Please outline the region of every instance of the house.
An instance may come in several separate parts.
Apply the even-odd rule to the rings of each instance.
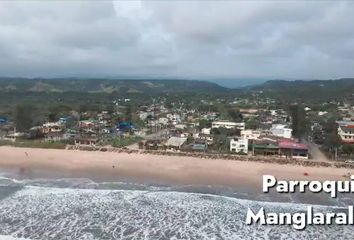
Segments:
[[[183,144],[186,143],[187,139],[186,137],[172,137],[170,138],[169,138],[166,144],[165,144],[167,148],[175,150],[180,150]]]
[[[146,150],[158,150],[163,148],[163,146],[161,140],[147,140],[144,145]]]
[[[241,109],[239,110],[241,114],[245,114],[243,113],[248,114],[254,114],[258,113],[258,109]]]
[[[343,143],[350,144],[354,143],[354,121],[337,121],[338,127],[338,128],[337,132]]]
[[[182,130],[187,128],[187,125],[185,124],[176,124],[175,127],[177,129],[181,129]]]
[[[240,113],[241,113],[243,118],[253,118],[258,116],[258,109],[240,109]]]
[[[99,127],[96,120],[90,119],[88,120],[84,120],[79,122],[79,127],[81,132],[88,133],[97,133],[99,129]]]
[[[253,140],[252,145],[252,151],[253,155],[266,155],[264,156],[271,155],[279,155],[279,147],[277,141],[272,139],[262,139],[258,140]]]
[[[65,130],[65,125],[63,123],[59,122],[49,122],[42,125],[42,130],[44,134],[52,133],[56,133],[63,132],[64,128]]]
[[[169,121],[169,119],[164,117],[160,117],[158,120],[158,123],[161,125],[167,125]]]
[[[252,149],[253,155],[271,155],[289,158],[300,159],[308,159],[309,155],[308,150],[309,150],[308,145],[299,143],[292,139],[284,139],[286,138],[276,140],[271,138],[265,138],[258,140],[253,140]]]
[[[144,121],[145,120],[146,120],[149,115],[148,113],[144,111],[140,111],[138,114],[139,118]]]
[[[131,132],[134,130],[134,127],[131,122],[125,121],[120,121],[117,125],[116,127],[117,131],[121,134]]]
[[[270,133],[274,136],[276,136],[282,138],[291,138],[292,136],[292,130],[291,128],[287,128],[286,125],[280,124],[273,124],[270,130]]]
[[[167,117],[172,124],[175,125],[181,122],[181,116],[178,114],[167,114]]]
[[[87,136],[88,137],[82,136],[81,137],[77,137],[75,140],[75,145],[83,145],[94,146],[98,143],[98,139],[93,137]]]
[[[239,153],[243,153],[247,154],[248,152],[248,139],[236,138],[232,138],[230,142],[230,151],[233,152]]]
[[[12,132],[10,133],[9,133],[6,135],[4,137],[5,140],[13,140],[13,141],[17,139],[15,138],[23,138],[27,135],[25,133],[21,132]]]
[[[279,150],[281,150],[279,152],[282,157],[286,157],[298,159],[308,159],[309,155],[308,154],[308,145],[295,142],[295,141],[287,139],[283,139],[278,141]]]
[[[63,132],[50,132],[46,134],[45,135],[45,141],[61,141],[66,140],[65,136]]]
[[[196,141],[192,144],[192,148],[191,149],[195,151],[206,151],[208,149],[208,145],[206,141],[204,141],[198,140],[200,141]]]
[[[202,130],[201,128],[201,133],[204,134],[210,135],[211,133],[211,128],[203,128]]]
[[[215,121],[213,122],[212,123],[212,129],[216,128],[220,128],[233,129],[245,130],[245,123],[243,122],[238,122],[222,121]]]
[[[194,138],[200,141],[204,141],[209,145],[213,144],[213,135],[209,134],[198,133],[194,135]]]
[[[261,131],[246,129],[248,130],[242,130],[240,134],[241,136],[241,138],[247,139],[251,139],[253,140],[258,139],[261,135]]]

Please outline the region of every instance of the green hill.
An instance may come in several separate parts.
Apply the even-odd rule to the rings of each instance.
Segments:
[[[205,81],[187,80],[137,80],[105,79],[80,79],[68,78],[46,79],[36,78],[32,79],[24,78],[0,78],[0,92],[67,92],[105,93],[175,93],[184,92],[182,93],[190,92],[215,93],[228,92],[230,90],[213,83]]]

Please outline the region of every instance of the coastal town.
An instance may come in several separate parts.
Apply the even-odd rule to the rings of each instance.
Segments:
[[[30,147],[84,149],[104,149],[108,147],[123,149],[158,151],[179,153],[184,152],[195,152],[207,154],[224,154],[237,155],[241,157],[260,156],[267,158],[306,159],[317,161],[329,161],[333,160],[351,163],[351,156],[354,151],[354,108],[348,104],[335,102],[312,106],[300,105],[292,105],[287,108],[274,108],[268,107],[280,105],[271,99],[218,99],[213,100],[200,99],[201,105],[187,107],[178,100],[174,102],[169,101],[165,98],[152,98],[144,104],[131,104],[132,98],[115,99],[108,110],[96,110],[88,109],[83,111],[67,108],[50,113],[45,117],[37,121],[35,125],[27,125],[27,129],[21,126],[22,116],[19,122],[10,116],[0,116],[0,137],[2,145],[10,145]]]

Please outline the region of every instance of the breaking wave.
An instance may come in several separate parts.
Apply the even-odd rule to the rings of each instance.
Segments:
[[[282,212],[293,212],[305,210],[306,206],[301,204],[287,203],[268,203],[207,194],[171,191],[166,187],[149,187],[140,186],[130,190],[126,185],[124,190],[111,189],[102,189],[101,185],[87,179],[32,180],[20,181],[14,181],[1,177],[0,182],[1,195],[0,206],[0,239],[148,239],[228,239],[232,240],[245,239],[354,239],[354,228],[347,226],[309,226],[303,231],[297,231],[288,226],[262,226],[256,225],[248,226],[244,224],[247,208],[249,207],[257,211],[260,207],[266,207],[267,211]],[[316,206],[316,210],[327,211],[335,211],[333,207]],[[105,183],[106,188],[110,187],[109,183]]]

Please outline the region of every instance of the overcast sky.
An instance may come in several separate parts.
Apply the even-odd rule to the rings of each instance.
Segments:
[[[354,76],[354,2],[329,1],[303,2],[237,1],[200,2],[182,1],[138,1],[120,2],[102,1],[22,2],[0,1],[0,76],[56,77],[63,76],[113,77],[168,77],[201,79],[244,78],[272,79],[276,78],[297,79],[327,79]]]

